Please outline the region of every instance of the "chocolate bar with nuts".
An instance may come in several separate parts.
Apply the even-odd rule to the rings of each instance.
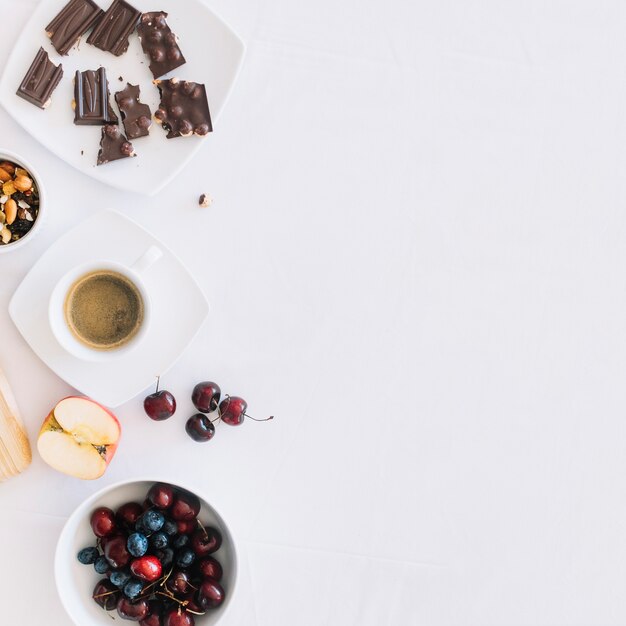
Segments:
[[[101,67],[97,71],[89,70],[81,72],[77,70],[75,80],[75,118],[74,123],[78,125],[92,125],[117,124],[118,119],[110,104],[110,93],[105,69]]]
[[[186,81],[180,81],[176,78],[164,81],[160,80],[154,81],[158,87],[161,94],[161,103],[155,114],[156,119],[168,133],[166,138],[187,137],[193,134],[204,136],[213,130],[205,86],[194,82]]]
[[[116,56],[120,56],[128,50],[129,44],[129,37],[136,27],[142,13],[123,0],[115,0],[97,24],[87,40],[88,43],[97,47],[105,51],[110,52]]]
[[[99,153],[97,159],[98,166],[117,160],[136,156],[133,146],[121,132],[117,125],[107,125],[102,128],[102,134]]]
[[[149,130],[152,123],[150,106],[144,104],[139,101],[140,89],[138,85],[132,85],[127,82],[127,87],[123,90],[115,94],[115,98],[121,113],[124,126],[127,135],[131,140],[149,135]]]
[[[45,29],[54,47],[60,55],[67,55],[69,51],[78,41],[99,19],[104,13],[93,0],[70,0],[67,4]]]
[[[171,30],[166,21],[168,14],[164,11],[144,13],[138,27],[138,32],[143,50],[150,60],[150,69],[155,79],[160,77],[183,65],[186,61],[178,44],[178,38]]]
[[[17,95],[38,107],[44,109],[50,104],[52,94],[58,85],[63,75],[62,65],[57,66],[50,61],[48,54],[43,48],[40,48],[17,91]]]

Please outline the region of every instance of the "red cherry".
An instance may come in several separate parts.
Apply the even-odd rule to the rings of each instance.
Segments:
[[[180,520],[176,522],[177,526],[178,534],[190,534],[198,527],[198,523],[197,518],[193,518],[189,520]]]
[[[115,534],[116,528],[115,515],[111,509],[104,507],[102,507],[97,509],[92,513],[90,521],[92,530],[96,537],[101,538]]]
[[[162,565],[159,559],[153,556],[144,556],[132,561],[130,567],[132,573],[138,578],[147,582],[152,582],[160,578],[162,574]]]
[[[193,593],[188,594],[183,597],[183,601],[187,602],[186,608],[194,614],[204,614],[205,610],[197,603],[196,592],[191,592]]]
[[[206,381],[197,384],[194,388],[192,394],[192,401],[197,410],[203,413],[208,413],[216,410],[220,401],[221,391],[220,387],[215,382]]]
[[[194,616],[190,613],[184,610],[179,608],[180,609],[172,609],[166,613],[164,621],[164,626],[195,626]]]
[[[162,626],[162,615],[159,613],[154,613],[139,622],[139,626]]]
[[[188,575],[186,572],[179,570],[175,570],[169,577],[166,582],[166,588],[175,595],[188,593],[191,588],[191,583]]]
[[[177,521],[182,520],[189,520],[196,517],[200,510],[200,502],[197,496],[186,491],[180,490],[175,496],[173,504],[170,513],[173,519]]]
[[[174,397],[169,391],[163,390],[159,391],[159,385],[160,379],[157,379],[157,385],[155,393],[151,394],[144,399],[144,409],[147,415],[152,419],[156,421],[163,421],[168,419],[173,416],[176,410],[176,401]]]
[[[206,556],[215,552],[219,549],[222,543],[222,535],[214,528],[208,527],[206,528],[199,528],[194,531],[191,538],[191,546],[197,556],[202,557]]]
[[[147,498],[155,507],[162,510],[167,509],[174,503],[174,490],[171,485],[164,483],[155,483],[150,489],[148,493]]]
[[[142,506],[136,502],[128,502],[119,507],[116,513],[116,519],[119,523],[133,528],[138,518],[142,515],[143,510]]]
[[[241,425],[246,416],[254,421],[268,421],[273,419],[273,415],[267,418],[262,420],[254,418],[246,414],[247,406],[246,401],[242,398],[234,396],[227,396],[219,405],[219,414],[222,421],[229,425],[234,426]]]
[[[106,540],[104,547],[104,555],[112,568],[117,569],[125,567],[130,560],[130,555],[127,550],[127,538],[122,535],[117,535]]]
[[[215,558],[208,556],[196,562],[194,566],[197,573],[204,578],[210,578],[217,581],[220,581],[223,575],[223,569],[220,563]]]
[[[201,584],[198,591],[198,603],[204,610],[209,609],[216,608],[222,604],[225,598],[225,592],[218,582],[210,579],[206,579]]]
[[[149,612],[148,603],[144,600],[140,600],[136,602],[133,602],[124,597],[121,597],[118,602],[117,607],[117,612],[122,619],[133,621],[140,621],[146,618]]]
[[[101,607],[108,611],[115,609],[120,595],[120,590],[107,579],[102,579],[95,585],[92,595],[94,601]]]

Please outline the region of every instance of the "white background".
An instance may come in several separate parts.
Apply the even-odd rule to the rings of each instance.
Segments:
[[[71,509],[101,485],[137,475],[159,473],[198,484],[230,521],[242,547],[242,584],[224,626],[618,625],[626,622],[626,479],[624,378],[626,365],[626,5],[615,0],[317,0],[214,0],[210,3],[248,42],[248,58],[229,105],[195,163],[161,194],[152,200],[106,189],[50,156],[0,111],[1,145],[24,154],[45,172],[52,210],[46,232],[23,250],[0,258],[1,310],[37,256],[78,220],[106,206],[123,210],[165,241],[198,276],[214,307],[208,324],[163,383],[179,396],[179,415],[156,425],[143,416],[140,398],[117,410],[125,432],[117,457],[100,483],[81,483],[48,470],[37,457],[26,474],[0,487],[1,623],[67,626],[51,579],[55,538]],[[41,363],[16,333],[7,315],[0,315],[0,366],[7,371],[33,438],[50,407],[71,390]],[[191,442],[183,431],[192,384],[207,377],[247,399],[253,415],[277,414],[274,423],[221,428],[205,447]],[[34,3],[0,0],[0,59],[5,57]],[[204,191],[216,198],[211,209],[199,210],[195,198]]]

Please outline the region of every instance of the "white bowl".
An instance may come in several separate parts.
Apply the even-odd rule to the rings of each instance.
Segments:
[[[150,486],[156,482],[168,482],[159,478],[151,480],[144,479],[125,481],[104,488],[83,502],[72,514],[65,525],[58,540],[55,557],[55,575],[56,585],[63,605],[68,614],[77,626],[111,626],[111,616],[120,619],[116,611],[107,612],[97,605],[92,598],[93,587],[103,576],[97,574],[92,566],[79,563],[76,555],[82,548],[95,545],[96,540],[90,526],[90,517],[93,510],[103,505],[114,510],[125,502],[134,501],[143,502]],[[224,520],[214,508],[197,492],[183,485],[171,483],[174,487],[179,487],[196,494],[200,498],[201,510],[198,518],[203,524],[216,527],[221,533],[223,538],[222,546],[213,556],[218,559],[223,567],[224,575],[221,582],[226,594],[226,598],[222,606],[203,615],[195,617],[196,626],[212,626],[218,623],[225,613],[233,597],[236,585],[238,569],[237,551],[234,540]]]
[[[0,161],[9,161],[21,167],[29,172],[39,191],[39,195],[40,203],[38,216],[29,232],[17,241],[4,245],[0,245],[0,254],[5,253],[19,249],[31,241],[40,230],[47,211],[47,200],[41,177],[32,165],[20,156],[10,151],[0,148]]]

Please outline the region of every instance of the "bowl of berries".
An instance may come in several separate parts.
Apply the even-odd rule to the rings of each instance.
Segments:
[[[64,608],[77,626],[110,625],[112,617],[137,622],[141,626],[211,626],[218,623],[232,599],[237,577],[237,553],[233,538],[224,520],[208,502],[181,486],[150,480],[133,480],[112,485],[95,494],[79,506],[67,521],[58,541],[55,559],[55,579]]]

